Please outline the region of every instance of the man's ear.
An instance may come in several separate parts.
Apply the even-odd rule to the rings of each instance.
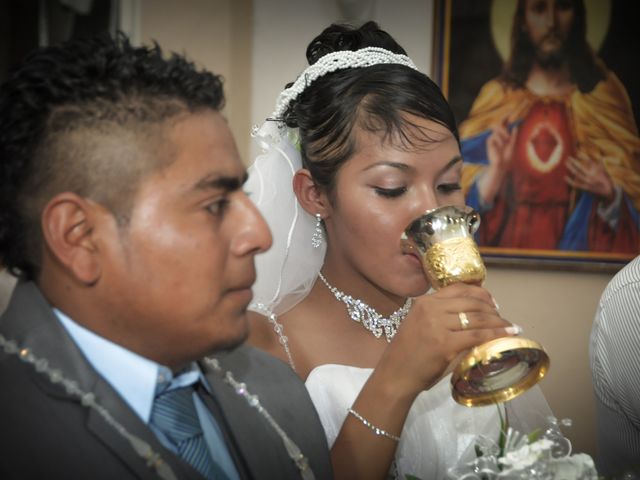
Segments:
[[[86,285],[92,285],[97,282],[101,274],[101,266],[95,234],[96,223],[98,215],[97,204],[72,192],[63,192],[52,198],[44,208],[41,219],[41,223],[45,247],[65,269],[79,281]]]
[[[316,185],[310,173],[307,169],[300,169],[294,174],[293,181],[293,189],[298,200],[305,211],[312,215],[320,214],[324,220],[330,215],[330,204],[324,191]]]

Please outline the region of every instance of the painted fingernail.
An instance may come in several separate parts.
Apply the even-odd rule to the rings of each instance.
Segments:
[[[505,328],[506,332],[511,335],[519,335],[524,330],[519,326],[514,324],[510,326]]]

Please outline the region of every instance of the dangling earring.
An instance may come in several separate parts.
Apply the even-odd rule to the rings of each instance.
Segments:
[[[322,216],[318,213],[315,214],[316,220],[315,230],[312,237],[311,241],[313,248],[319,248],[322,244],[324,239],[322,225]]]

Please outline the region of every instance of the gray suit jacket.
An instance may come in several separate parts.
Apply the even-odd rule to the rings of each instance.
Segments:
[[[157,475],[118,432],[94,409],[82,406],[79,399],[66,393],[60,385],[52,383],[32,365],[22,362],[17,355],[7,354],[0,348],[0,479],[155,479]],[[67,378],[75,380],[83,391],[95,393],[97,399],[126,430],[147,442],[171,468],[179,479],[201,479],[201,475],[164,447],[112,387],[93,369],[59,321],[35,284],[19,283],[5,312],[0,319],[0,334],[48,361],[50,366],[61,370]],[[243,381],[307,457],[317,479],[331,478],[332,473],[326,440],[316,412],[303,384],[284,363],[256,349],[244,346],[218,357],[224,369],[230,369],[237,381]],[[299,472],[287,454],[280,438],[259,413],[222,381],[221,376],[201,364],[214,393],[199,392],[221,427],[231,453],[242,479],[300,479]]]

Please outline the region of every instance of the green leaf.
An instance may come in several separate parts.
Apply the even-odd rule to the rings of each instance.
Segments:
[[[499,448],[499,453],[498,458],[503,457],[505,453],[506,439],[507,432],[508,428],[508,422],[506,416],[502,416],[502,411],[500,407],[500,404],[496,404],[498,411],[501,426],[499,440],[498,444]]]
[[[538,428],[531,432],[527,435],[528,443],[530,444],[536,441],[540,438],[541,434],[541,430],[542,429]]]

